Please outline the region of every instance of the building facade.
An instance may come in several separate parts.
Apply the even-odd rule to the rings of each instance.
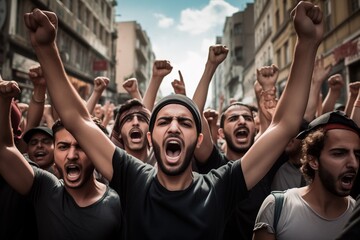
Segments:
[[[139,89],[143,96],[151,78],[153,64],[155,57],[150,40],[146,33],[136,21],[128,21],[126,22],[117,22],[117,28],[118,34],[116,56],[117,63],[116,68],[117,69],[116,76],[117,90],[119,94],[119,102],[129,98],[129,94],[122,88],[122,83],[129,78],[137,78]]]
[[[116,102],[117,98],[115,79],[115,41],[117,37],[114,18],[116,1],[98,0],[24,0],[1,0],[0,4],[6,11],[0,11],[0,21],[1,25],[0,42],[0,61],[1,73],[4,79],[12,79],[17,81],[21,89],[21,95],[18,99],[22,102],[29,102],[31,97],[32,89],[32,84],[27,74],[31,66],[39,65],[30,43],[27,30],[23,20],[24,13],[29,12],[35,8],[55,12],[58,17],[58,23],[57,43],[64,66],[69,78],[80,95],[83,99],[87,100],[92,91],[94,78],[98,76],[107,76],[110,80],[110,84],[103,94],[101,102],[109,101]]]
[[[240,100],[244,98],[244,71],[250,68],[254,60],[254,3],[248,3],[243,11],[236,12],[231,16],[226,18],[223,30],[223,35],[221,38],[221,44],[226,45],[229,49],[229,53],[227,57],[221,65],[221,75],[217,74],[216,77],[217,86],[212,85],[213,91],[217,91],[217,95],[214,95],[215,97],[224,96],[224,105],[226,105],[231,99]],[[218,105],[212,107],[217,109]],[[220,86],[220,89],[213,89]],[[213,100],[212,102],[217,102]]]

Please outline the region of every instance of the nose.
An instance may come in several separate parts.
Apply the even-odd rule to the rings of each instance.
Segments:
[[[238,124],[243,124],[241,125],[245,124],[246,120],[245,119],[241,114],[238,119]]]
[[[170,124],[168,131],[171,133],[178,133],[179,131],[179,124],[177,120],[173,119]]]
[[[353,168],[358,169],[359,167],[359,158],[358,158],[356,153],[353,153],[349,158],[349,159],[347,163],[347,167],[349,168]]]
[[[77,159],[78,157],[78,151],[76,147],[75,146],[71,146],[68,150],[67,157],[68,159],[73,160]]]
[[[139,125],[139,121],[138,116],[135,115],[132,120],[132,124],[135,125]]]
[[[36,145],[36,147],[41,147],[43,144],[44,143],[40,140],[39,140]]]

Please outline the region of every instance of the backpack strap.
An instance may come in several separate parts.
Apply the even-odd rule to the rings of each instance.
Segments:
[[[283,205],[284,197],[284,192],[286,191],[273,191],[270,193],[274,196],[275,200],[274,218],[273,227],[275,232],[276,232],[277,226],[281,213]]]

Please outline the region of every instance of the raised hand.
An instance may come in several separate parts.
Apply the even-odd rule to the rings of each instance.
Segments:
[[[28,75],[34,86],[35,87],[37,86],[41,86],[46,87],[46,81],[43,75],[43,74],[41,66],[34,66],[36,67],[31,67],[29,70]]]
[[[131,95],[131,94],[136,92],[139,91],[138,86],[138,82],[136,78],[130,78],[126,80],[125,80],[122,85],[125,90]]]
[[[349,88],[349,92],[351,96],[357,96],[360,88],[360,81],[355,81],[357,82],[353,82],[349,83],[348,88]]]
[[[341,74],[337,74],[330,76],[328,80],[328,85],[331,90],[337,91],[341,92],[340,91],[343,87],[345,84],[345,83]]]
[[[229,50],[226,46],[222,45],[213,45],[209,47],[208,62],[218,65],[222,62],[223,62],[225,58],[226,58],[229,51]]]
[[[183,78],[183,77],[180,70],[178,71],[180,80],[176,79],[174,79],[171,83],[171,84],[173,88],[175,93],[177,94],[181,94],[186,95],[186,91],[185,84]]]
[[[109,78],[103,76],[99,76],[94,79],[94,92],[98,92],[102,93],[106,88],[108,85],[110,81]]]
[[[31,13],[25,13],[24,18],[25,24],[29,31],[31,43],[34,48],[38,47],[38,46],[51,44],[55,42],[58,24],[58,20],[56,14],[52,12],[44,11],[40,11],[42,10],[36,8]]]
[[[332,65],[327,66],[325,69],[324,64],[324,56],[322,55],[318,57],[317,56],[315,63],[313,73],[313,82],[318,82],[322,83],[326,78],[332,69]]]
[[[278,67],[274,64],[270,65],[272,66],[264,66],[260,68],[257,69],[257,80],[261,86],[264,93],[265,92],[270,91],[274,91],[275,94],[275,86],[279,73]]]
[[[299,40],[309,41],[313,42],[315,41],[318,46],[322,39],[324,30],[322,20],[323,16],[322,12],[318,6],[311,3],[310,2],[300,1],[297,5],[291,12],[291,16],[293,19],[294,26],[298,36]]]
[[[165,60],[156,60],[153,65],[153,77],[156,78],[161,78],[161,80],[172,71],[173,68],[169,61]]]
[[[4,99],[11,99],[14,97],[18,96],[19,92],[20,94],[20,89],[17,82],[15,81],[7,81],[0,79],[0,97],[2,97]]]

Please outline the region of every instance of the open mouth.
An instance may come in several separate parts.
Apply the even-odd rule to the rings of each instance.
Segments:
[[[143,135],[141,131],[138,129],[135,129],[131,130],[129,135],[130,137],[133,142],[137,142],[141,141]]]
[[[66,167],[65,169],[67,177],[70,181],[74,181],[78,179],[80,175],[80,168],[76,165],[72,164],[67,166]]]
[[[248,134],[249,134],[248,129],[244,128],[239,128],[235,130],[234,134],[236,138],[240,139],[247,138]]]
[[[41,158],[47,155],[44,151],[37,151],[39,152],[35,152],[34,155],[36,158]]]
[[[166,138],[164,147],[165,151],[165,155],[166,159],[169,164],[174,164],[178,162],[181,156],[183,145],[180,139],[176,137],[172,137],[167,139]]]
[[[181,146],[179,142],[172,140],[173,141],[169,141],[166,145],[166,155],[170,157],[178,157],[180,154],[181,150]]]
[[[342,185],[344,188],[348,188],[348,189],[352,188],[353,183],[355,179],[356,175],[355,173],[347,173],[345,174],[340,178]]]

